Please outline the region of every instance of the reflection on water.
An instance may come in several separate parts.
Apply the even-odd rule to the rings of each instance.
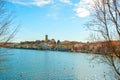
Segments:
[[[8,60],[7,59],[6,56],[9,55],[5,53],[7,53],[7,50],[4,48],[0,48],[0,70],[6,70],[8,68],[2,63]]]
[[[94,62],[96,61],[91,62],[88,60],[94,56],[89,54],[85,54],[79,53],[80,54],[75,53],[65,52],[59,52],[47,51],[31,50],[13,49],[7,49],[3,48],[6,52],[1,56],[0,57],[1,60],[0,65],[3,65],[7,67],[9,69],[0,70],[0,80],[104,80],[105,71],[106,73],[110,71],[108,66],[104,64],[98,64]],[[108,78],[107,76],[107,80],[110,80],[109,76]]]

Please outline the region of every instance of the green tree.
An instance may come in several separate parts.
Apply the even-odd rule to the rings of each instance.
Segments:
[[[57,44],[60,44],[61,43],[59,39],[57,42]]]

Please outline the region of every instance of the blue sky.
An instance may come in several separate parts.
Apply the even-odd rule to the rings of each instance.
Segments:
[[[89,35],[89,31],[84,28],[85,26],[84,24],[89,21],[91,12],[90,13],[89,7],[90,9],[91,1],[89,0],[7,0],[8,2],[8,8],[12,9],[13,12],[15,12],[17,22],[21,25],[20,28],[20,29],[15,38],[15,41],[19,42],[20,41],[24,41],[29,40],[27,41],[36,40],[43,40],[45,35],[49,35],[49,39],[55,38],[54,39],[58,40],[58,39],[62,41],[64,40],[77,41],[83,41],[83,42],[87,41]]]

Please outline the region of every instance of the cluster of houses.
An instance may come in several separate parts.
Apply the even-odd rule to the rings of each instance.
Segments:
[[[47,34],[45,37],[45,40],[28,41],[21,42],[19,43],[8,43],[5,45],[4,46],[4,47],[15,48],[26,49],[30,49],[45,50],[60,51],[65,51],[78,52],[93,53],[101,53],[107,51],[107,47],[104,46],[106,46],[105,42],[93,42],[95,43],[90,42],[92,43],[88,42],[87,43],[72,41],[61,41],[63,42],[59,41],[61,40],[55,41],[55,39],[53,39],[49,40]],[[114,44],[117,44],[115,41]]]
[[[85,49],[84,47],[86,46],[86,44],[81,42],[70,41],[66,41],[60,42],[60,40],[57,41],[57,42],[53,39],[51,40],[49,40],[45,41],[47,40],[43,40],[39,41],[41,40],[33,41],[28,41],[17,43],[8,43],[3,47],[15,48],[28,49],[32,49],[45,50],[60,51],[70,51],[79,52]],[[83,47],[84,49],[82,49]]]

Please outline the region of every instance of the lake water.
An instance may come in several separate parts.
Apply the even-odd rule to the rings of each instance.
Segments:
[[[104,80],[104,77],[105,73],[109,72],[110,70],[108,66],[104,64],[99,64],[95,61],[94,61],[89,60],[94,56],[91,54],[67,52],[48,51],[33,50],[17,49],[13,49],[1,48],[0,51],[2,51],[0,55],[0,60],[1,58],[0,65],[0,69],[1,67],[0,74],[0,80]],[[110,80],[109,76],[108,78],[107,76],[107,80]]]

